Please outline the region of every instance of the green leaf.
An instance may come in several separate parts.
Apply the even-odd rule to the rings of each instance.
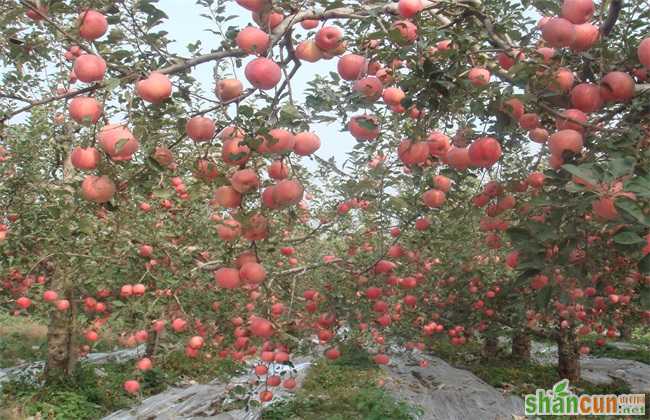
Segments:
[[[609,162],[609,172],[612,178],[616,179],[633,173],[635,168],[636,161],[633,157],[626,157],[614,159]]]
[[[635,219],[642,224],[646,226],[650,226],[650,218],[644,213],[642,209],[637,202],[631,200],[625,199],[620,199],[615,202],[616,207],[617,207],[627,214]]]
[[[613,239],[615,243],[626,245],[631,245],[645,242],[647,241],[636,233],[628,230],[624,230],[615,235]]]
[[[638,268],[639,272],[646,275],[650,275],[650,254],[648,254],[641,259],[638,264]]]
[[[510,227],[506,232],[513,242],[524,242],[531,241],[532,237],[531,233],[527,230],[523,228],[519,227]]]
[[[595,184],[601,182],[600,178],[593,169],[592,165],[582,165],[578,166],[570,164],[562,165],[562,168],[571,174],[591,184]]]

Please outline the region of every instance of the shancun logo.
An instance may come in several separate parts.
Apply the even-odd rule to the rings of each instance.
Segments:
[[[645,394],[603,395],[577,395],[570,391],[569,380],[565,379],[556,383],[551,390],[537,389],[535,394],[525,395],[525,416],[561,415],[645,415]]]

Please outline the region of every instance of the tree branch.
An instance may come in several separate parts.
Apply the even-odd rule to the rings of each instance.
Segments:
[[[600,32],[602,37],[606,37],[610,34],[614,27],[620,14],[621,10],[623,6],[623,0],[612,0],[609,7],[608,15],[606,19],[602,24],[600,28]]]

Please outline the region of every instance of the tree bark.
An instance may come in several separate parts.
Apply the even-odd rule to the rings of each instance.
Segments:
[[[531,355],[531,337],[525,331],[521,330],[514,330],[512,336],[512,342],[511,353],[514,358],[524,361],[530,361]]]
[[[483,353],[484,357],[488,358],[492,358],[496,356],[498,349],[498,337],[488,336],[484,338]]]
[[[76,342],[75,325],[77,308],[72,294],[69,290],[65,295],[70,303],[70,307],[66,311],[52,310],[50,313],[47,336],[47,358],[45,372],[46,381],[53,382],[72,375],[76,368],[78,357],[78,343]]]
[[[75,296],[75,289],[66,270],[62,265],[62,260],[54,261],[54,271],[52,281],[52,289],[60,291],[68,301],[70,306],[67,310],[63,311],[56,309],[50,312],[47,336],[47,357],[45,371],[46,382],[55,382],[63,378],[69,378],[75,371],[78,359],[78,346],[76,330],[77,307]],[[74,168],[71,162],[71,156],[70,152],[71,142],[67,142],[63,144],[66,151],[66,157],[63,163],[63,179],[64,183],[70,182],[74,175]],[[66,198],[66,204],[71,205],[71,198]],[[71,139],[72,135],[68,126],[68,134]]]
[[[632,328],[628,325],[622,325],[620,328],[620,340],[622,340],[627,341],[631,339],[632,335]]]
[[[558,350],[558,372],[561,378],[569,379],[569,381],[574,382],[578,381],[580,378],[580,365],[578,345],[575,334],[572,328],[560,328],[557,338]]]
[[[154,358],[157,350],[159,339],[159,334],[154,328],[149,331],[145,352],[145,357],[152,359]]]

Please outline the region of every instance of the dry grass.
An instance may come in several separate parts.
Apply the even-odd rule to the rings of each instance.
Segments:
[[[32,318],[18,317],[0,313],[0,367],[10,367],[28,361],[43,359],[47,338],[47,327],[43,324]],[[0,416],[1,419],[7,416]]]
[[[3,315],[0,314],[0,338],[13,335],[19,335],[34,341],[46,339],[47,331],[47,326],[32,319],[28,318]]]

